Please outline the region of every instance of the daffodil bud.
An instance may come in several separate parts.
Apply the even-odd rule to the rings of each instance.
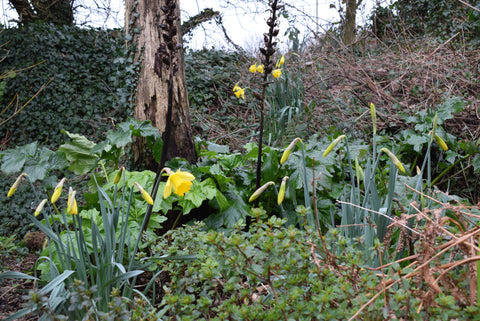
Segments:
[[[16,191],[18,188],[21,181],[24,176],[28,176],[27,175],[26,173],[23,173],[19,175],[14,183],[10,188],[7,194],[7,197],[11,197]]]
[[[356,176],[357,176],[359,180],[364,180],[364,172],[360,165],[359,164],[358,159],[359,158],[355,157],[355,164]]]
[[[63,187],[64,181],[65,183],[66,177],[62,178],[55,188],[51,198],[51,203],[53,204],[57,201],[61,194]]]
[[[67,213],[71,215],[77,215],[78,213],[78,208],[75,196],[76,195],[76,191],[73,191],[72,187],[70,187],[69,190],[68,198],[67,203]]]
[[[43,210],[44,206],[48,200],[49,199],[43,199],[39,204],[36,209],[34,213],[34,215],[35,217],[39,215],[42,210]]]
[[[377,124],[376,109],[374,104],[372,102],[370,105],[371,116],[373,127],[373,134],[376,134],[377,130]]]
[[[115,176],[113,182],[114,184],[118,184],[118,183],[120,180],[122,176],[123,172],[125,169],[125,167],[121,166],[123,167],[120,167]]]
[[[266,189],[269,186],[274,184],[274,182],[273,181],[269,181],[256,190],[251,196],[248,201],[251,202],[258,198]]]
[[[289,177],[287,176],[285,176],[282,180],[279,191],[278,195],[277,202],[278,205],[282,204],[283,201],[285,196],[286,188],[286,182]]]
[[[444,151],[448,151],[448,145],[446,143],[439,135],[435,134],[435,139],[440,148]]]
[[[381,148],[381,151],[387,154],[396,167],[402,172],[405,173],[405,171],[404,167],[397,157],[389,150],[386,148]]]
[[[436,135],[437,126],[438,122],[438,115],[436,112],[434,118],[433,123],[432,130],[431,134],[432,133],[431,141],[433,141],[433,139]]]
[[[277,62],[275,66],[276,68],[280,68],[284,63],[285,62],[285,58],[283,54],[280,59]]]
[[[142,186],[136,182],[133,184],[135,184],[141,193],[141,194],[143,198],[148,204],[153,206],[154,203],[153,200],[149,194],[149,193],[144,190]]]
[[[340,141],[346,138],[346,134],[345,136],[344,134],[339,136],[333,141],[332,141],[323,154],[323,157],[326,157]]]
[[[280,165],[281,165],[286,162],[286,161],[291,153],[296,144],[300,141],[301,143],[301,139],[297,137],[297,138],[294,139],[285,150],[280,160]]]

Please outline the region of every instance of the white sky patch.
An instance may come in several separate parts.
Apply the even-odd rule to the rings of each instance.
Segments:
[[[259,1],[247,0],[180,0],[183,21],[207,8],[220,12],[223,24],[228,35],[234,43],[250,51],[258,47],[262,40],[264,34],[267,30],[266,20],[268,16],[267,7],[264,0],[262,5]],[[285,0],[286,10],[291,15],[289,19],[281,18],[279,39],[286,39],[285,33],[290,24],[301,30],[300,40],[314,32],[321,33],[333,23],[340,21],[338,8],[343,5],[340,0]],[[99,28],[121,28],[124,24],[124,0],[76,0],[76,10],[75,21],[77,25]],[[187,40],[187,46],[194,49],[208,48],[227,49],[233,49],[232,45],[227,42],[221,29],[213,20],[202,24],[195,29],[192,37]],[[0,9],[4,12],[0,19],[0,23],[9,27],[15,26],[18,17],[15,11],[11,7],[8,0],[0,0]],[[357,14],[357,23],[364,25],[373,6],[375,0],[363,0],[362,5]],[[380,2],[390,2],[394,0],[384,0]],[[280,46],[286,46],[285,41]]]

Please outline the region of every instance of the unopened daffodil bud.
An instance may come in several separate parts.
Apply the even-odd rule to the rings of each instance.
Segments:
[[[75,196],[76,195],[76,191],[73,190],[71,186],[69,189],[69,191],[67,203],[67,213],[71,215],[77,215],[78,213],[78,208]]]
[[[267,187],[274,184],[274,182],[273,181],[269,181],[256,190],[251,196],[248,201],[251,202],[255,200],[265,191]]]
[[[297,138],[294,139],[285,150],[280,160],[280,165],[281,165],[286,162],[286,161],[291,153],[296,144],[300,141],[301,143],[301,139],[297,137]]]
[[[123,167],[120,167],[115,176],[113,182],[114,184],[118,184],[122,176],[123,172],[125,169],[125,167],[121,166]]]
[[[278,205],[282,204],[283,201],[285,196],[286,188],[286,182],[289,177],[287,176],[285,176],[282,180],[279,191],[278,195],[277,202]]]
[[[56,186],[52,195],[51,199],[51,203],[54,204],[59,198],[61,194],[63,187],[64,181],[65,183],[66,178],[65,177],[60,180],[60,181]]]
[[[334,140],[332,141],[323,154],[323,157],[326,157],[335,147],[339,142],[346,138],[346,135],[343,134],[339,136]]]
[[[43,199],[39,204],[36,209],[34,213],[34,215],[35,217],[39,215],[43,209],[44,207],[44,206],[48,200],[49,199]]]
[[[7,197],[11,197],[16,191],[18,188],[21,181],[24,176],[28,176],[27,175],[26,173],[23,173],[19,175],[12,186],[10,188],[7,194]]]
[[[136,182],[133,184],[135,184],[139,191],[140,191],[143,198],[148,204],[153,206],[154,203],[152,198],[147,191],[145,191],[141,185]]]
[[[371,116],[373,127],[373,134],[376,134],[377,132],[377,124],[376,109],[374,104],[372,102],[370,105]]]
[[[435,134],[435,139],[440,148],[444,151],[448,151],[448,145],[446,143],[439,135]]]
[[[399,160],[391,151],[386,148],[381,148],[381,151],[387,154],[396,167],[402,172],[405,173],[405,170],[403,165]]]
[[[275,67],[278,68],[279,68],[284,64],[285,60],[285,58],[283,54],[280,59],[277,62]]]

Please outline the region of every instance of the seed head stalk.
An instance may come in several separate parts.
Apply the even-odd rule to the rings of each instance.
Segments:
[[[264,117],[266,89],[268,85],[268,78],[270,73],[271,75],[274,65],[271,58],[275,52],[275,47],[277,43],[274,38],[279,34],[277,12],[282,8],[279,4],[279,0],[269,0],[270,16],[267,20],[268,32],[264,34],[264,46],[260,48],[260,51],[263,56],[263,61],[264,68],[262,88],[261,96],[260,113],[259,135],[258,144],[258,153],[256,175],[256,189],[260,188],[261,184],[261,171],[262,163],[261,159],[262,155],[264,125]]]

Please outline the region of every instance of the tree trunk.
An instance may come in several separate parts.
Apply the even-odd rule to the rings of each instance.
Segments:
[[[356,12],[357,8],[360,4],[361,0],[357,4],[357,0],[347,0],[346,5],[346,10],[344,28],[344,43],[347,47],[351,45],[355,42],[356,28]]]
[[[131,0],[126,0],[126,32],[134,37],[134,41],[137,49],[135,60],[141,60],[142,64],[141,73],[137,87],[135,116],[136,120],[151,120],[153,125],[161,131],[164,144],[164,160],[176,157],[182,157],[192,163],[196,161],[196,157],[190,121],[189,104],[186,87],[182,33],[181,29],[179,0],[164,0],[160,1],[146,0],[139,1]],[[137,166],[155,169],[156,166],[152,156],[146,154],[145,141],[137,140],[134,145],[134,160]],[[170,89],[170,102],[169,103],[169,87]]]

